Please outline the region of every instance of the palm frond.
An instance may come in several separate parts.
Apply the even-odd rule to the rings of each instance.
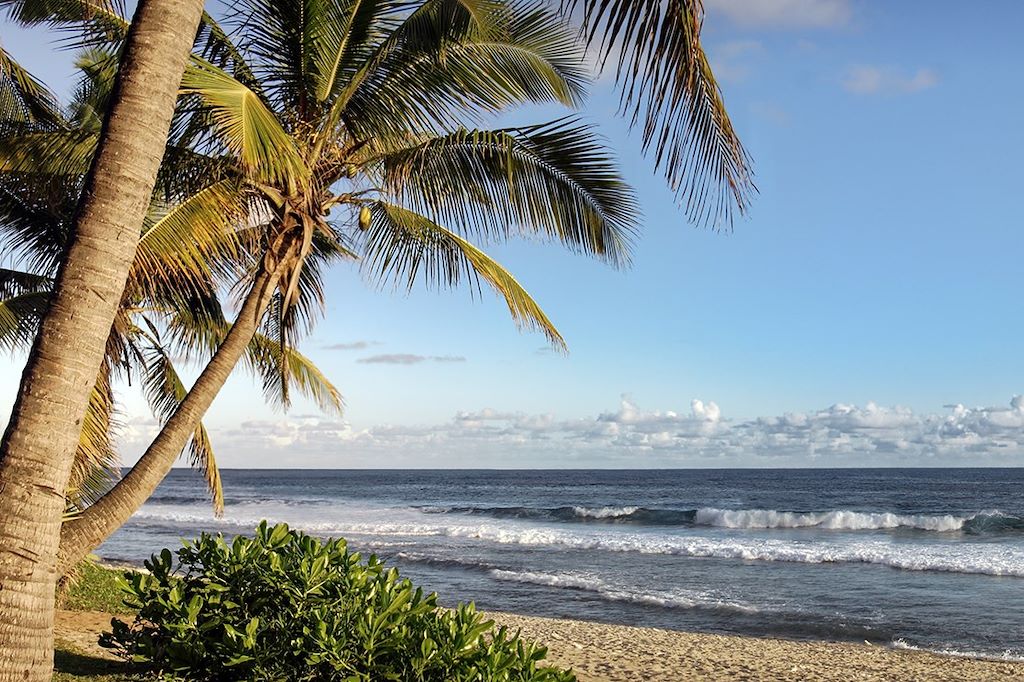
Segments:
[[[75,185],[87,172],[96,148],[99,133],[92,133],[79,129],[56,129],[45,131],[13,131],[8,135],[0,136],[0,172],[21,174],[45,178],[52,182],[55,177],[70,178]]]
[[[241,256],[241,248],[234,230],[246,219],[249,206],[243,184],[237,180],[224,180],[214,183],[165,210],[154,207],[147,219],[130,275],[130,281],[144,295],[177,289],[186,289],[182,293],[208,292],[214,275],[237,274],[237,263]]]
[[[26,26],[45,25],[64,32],[68,37],[65,41],[69,47],[90,47],[99,46],[108,47],[124,40],[131,24],[125,17],[125,8],[122,0],[2,0],[13,21]]]
[[[282,127],[275,115],[253,91],[224,71],[208,63],[200,65],[193,62],[186,70],[182,84],[182,92],[199,96],[216,124],[220,138],[253,180],[286,184],[307,176],[308,170],[291,137]]]
[[[431,287],[454,287],[467,279],[478,286],[481,279],[491,286],[505,301],[513,319],[519,327],[541,331],[553,346],[561,350],[567,348],[564,339],[537,303],[507,270],[470,242],[422,215],[398,205],[379,201],[371,203],[372,219],[370,225],[363,234],[364,271],[382,283],[390,280],[410,288],[419,280]]]
[[[0,348],[7,352],[26,348],[31,345],[39,326],[41,319],[47,308],[49,297],[49,292],[39,291],[19,294],[0,300]]]
[[[167,350],[159,343],[159,339],[153,338],[150,345],[142,351],[145,359],[144,374],[142,378],[143,391],[152,409],[157,416],[165,421],[175,411],[188,392],[177,371]],[[204,426],[200,422],[184,451],[188,453],[190,465],[201,470],[212,498],[215,513],[219,515],[223,513],[223,493],[220,475],[209,438]]]
[[[755,188],[751,175],[751,161],[730,121],[721,92],[700,41],[703,16],[702,0],[563,0],[564,11],[581,10],[584,23],[583,31],[588,43],[597,49],[602,58],[602,68],[616,68],[623,112],[641,129],[643,150],[653,156],[656,168],[662,171],[692,220],[700,224],[732,226],[733,209],[745,214]]]
[[[320,103],[326,102],[345,81],[344,75],[351,69],[352,53],[359,54],[361,48],[374,34],[374,26],[394,8],[394,3],[380,2],[376,0],[328,0],[320,5],[320,11],[306,13],[303,34],[305,58],[309,60],[309,87],[315,100]]]
[[[55,95],[25,69],[4,49],[0,46],[0,131],[12,123],[27,123],[49,125],[59,124],[63,119]]]
[[[83,508],[103,495],[120,476],[120,459],[114,447],[114,440],[117,428],[116,408],[110,380],[110,366],[104,363],[90,395],[89,405],[82,423],[82,429],[67,490],[69,500],[76,508]]]
[[[0,173],[0,254],[21,265],[23,269],[39,274],[50,274],[55,273],[66,243],[70,228],[70,218],[75,208],[78,189],[77,185],[71,188],[64,178],[28,176],[22,174]]]
[[[0,267],[0,300],[31,293],[50,293],[52,286],[52,279],[48,277],[31,273],[8,268]]]
[[[237,80],[256,92],[261,91],[261,85],[259,80],[252,70],[239,48],[235,45],[227,31],[209,13],[204,11],[201,20],[195,43],[196,53],[206,61],[228,72]]]
[[[450,0],[426,3],[406,20],[353,77],[331,106],[345,109],[345,123],[359,140],[452,129],[485,114],[529,102],[555,102],[570,106],[580,103],[585,92],[586,79],[581,52],[571,31],[560,17],[535,3],[487,3],[488,22],[481,25],[478,18],[482,12],[471,12],[464,4]]]
[[[328,413],[341,414],[344,406],[341,394],[325,375],[306,357],[293,348],[265,333],[257,333],[250,343],[245,360],[250,369],[262,379],[264,392],[267,399],[286,408],[290,405],[290,388],[295,387],[300,393],[316,403],[321,410]],[[270,319],[276,316],[268,315]]]
[[[99,135],[103,120],[116,79],[120,60],[120,53],[114,50],[95,47],[82,50],[76,55],[75,64],[80,76],[69,107],[69,122],[81,132]]]
[[[608,155],[590,129],[566,118],[543,126],[488,131],[464,130],[430,139],[413,146],[388,153],[378,159],[384,192],[400,198],[403,204],[455,229],[493,238],[507,238],[516,233],[534,233],[558,239],[571,250],[599,257],[615,264],[628,263],[630,245],[639,212],[633,192],[622,179]]]

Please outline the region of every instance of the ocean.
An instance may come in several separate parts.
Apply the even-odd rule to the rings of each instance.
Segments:
[[[712,633],[855,641],[973,656],[1024,658],[1024,469],[834,469],[826,470],[497,471],[223,470],[226,510],[222,518],[214,518],[200,478],[193,471],[174,470],[144,507],[96,552],[105,559],[136,563],[165,547],[173,548],[204,530],[232,535],[249,532],[261,519],[284,522],[318,536],[345,537],[353,549],[381,556],[449,605],[471,600],[484,609]]]

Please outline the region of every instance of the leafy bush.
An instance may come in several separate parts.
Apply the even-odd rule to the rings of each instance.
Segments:
[[[492,621],[484,621],[471,604],[448,610],[437,607],[435,594],[425,594],[372,555],[364,564],[358,554],[349,553],[344,540],[321,541],[281,525],[270,528],[263,522],[253,538],[237,537],[229,544],[222,537],[206,534],[178,551],[178,568],[166,549],[145,564],[150,574],[126,573],[123,586],[128,603],[139,610],[132,626],[117,620],[103,643],[120,651],[125,657],[149,665],[165,678],[199,680],[334,680],[353,682],[392,680],[404,682],[574,682],[572,672],[539,666],[547,649],[522,640],[503,627],[494,631]]]

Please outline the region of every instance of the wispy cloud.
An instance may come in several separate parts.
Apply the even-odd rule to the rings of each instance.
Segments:
[[[646,410],[624,398],[618,408],[587,418],[561,419],[551,413],[533,414],[486,409],[457,413],[450,421],[431,425],[380,425],[359,429],[346,422],[312,417],[248,422],[237,428],[210,434],[230,462],[231,453],[246,453],[246,463],[281,464],[281,454],[287,452],[289,466],[357,466],[386,460],[392,466],[600,466],[633,467],[740,466],[849,466],[992,465],[1015,466],[1024,464],[1024,397],[1016,396],[1004,407],[949,406],[936,413],[919,413],[897,406],[835,404],[824,409],[748,419],[730,419],[714,401],[692,400],[688,410]],[[148,436],[148,424],[138,431]]]
[[[842,82],[844,89],[851,93],[863,95],[884,94],[906,94],[915,93],[935,87],[939,82],[939,76],[934,70],[927,68],[921,68],[912,73],[902,72],[893,68],[863,65],[850,67]]]
[[[723,82],[741,82],[749,76],[752,70],[751,61],[765,50],[761,42],[753,40],[736,40],[722,43],[713,47],[711,54],[712,67],[716,77]]]
[[[359,341],[347,342],[343,342],[325,345],[324,348],[330,350],[364,350],[368,348],[383,345],[380,341],[357,340]]]
[[[852,18],[852,10],[850,0],[704,0],[705,7],[711,12],[719,13],[729,18],[733,23],[745,27],[803,28],[828,28],[846,25]]]
[[[758,101],[750,105],[751,111],[755,116],[778,126],[786,126],[790,124],[792,120],[790,114],[786,110],[779,106],[770,102]]]
[[[465,362],[466,358],[462,356],[428,356],[412,354],[381,354],[358,359],[358,363],[373,364],[412,365],[427,362]]]

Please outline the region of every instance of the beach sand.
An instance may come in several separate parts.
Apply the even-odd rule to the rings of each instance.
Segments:
[[[521,629],[525,636],[544,642],[549,646],[548,658],[552,664],[572,667],[582,682],[784,681],[789,682],[826,681],[983,681],[1024,680],[1024,663],[969,659],[862,644],[807,642],[701,634],[497,613],[490,613],[497,623]]]
[[[549,663],[573,668],[581,682],[682,682],[699,681],[790,682],[830,681],[843,682],[868,681],[916,682],[933,681],[1024,681],[1024,663],[968,659],[861,644],[791,641],[701,634],[495,613],[487,614],[499,624],[521,629],[525,636],[547,643]],[[57,611],[57,637],[94,656],[109,657],[111,653],[95,645],[100,632],[109,629],[110,613]]]

